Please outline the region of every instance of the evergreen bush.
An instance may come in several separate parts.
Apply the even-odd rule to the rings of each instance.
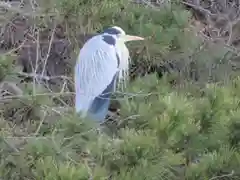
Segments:
[[[133,3],[126,0],[117,1],[99,0],[92,1],[78,0],[52,0],[50,1],[41,1],[45,14],[44,18],[34,17],[36,21],[41,19],[41,23],[49,23],[48,18],[54,14],[57,22],[66,27],[66,34],[69,39],[75,37],[80,33],[88,33],[100,31],[107,26],[116,25],[121,26],[127,33],[140,35],[148,38],[143,44],[134,43],[127,45],[131,48],[132,64],[132,72],[135,66],[144,77],[136,76],[134,81],[130,82],[123,96],[117,98],[121,105],[120,116],[114,119],[115,123],[106,125],[100,131],[97,123],[86,119],[80,119],[74,112],[73,106],[69,110],[67,104],[61,108],[56,107],[56,97],[60,102],[62,97],[70,92],[51,92],[47,86],[38,82],[26,81],[26,79],[18,76],[20,69],[13,57],[3,53],[0,60],[0,179],[7,180],[35,179],[54,180],[84,180],[95,179],[127,180],[148,179],[189,180],[240,179],[240,155],[239,151],[240,143],[239,118],[240,86],[238,77],[231,79],[229,74],[226,78],[226,72],[232,72],[228,62],[232,55],[228,50],[221,45],[203,42],[189,25],[190,13],[177,2],[166,1],[159,7],[150,7]],[[175,61],[180,59],[180,65],[176,64],[177,73],[182,73],[183,67],[191,62],[195,63],[201,84],[181,81],[183,77],[171,72],[159,79],[155,73],[147,75],[149,68],[167,61]],[[178,79],[179,86],[173,86],[168,82],[173,79]],[[202,69],[210,73],[202,75]],[[220,67],[218,71],[212,65]],[[190,80],[188,73],[185,79]],[[214,82],[209,81],[209,75]]]

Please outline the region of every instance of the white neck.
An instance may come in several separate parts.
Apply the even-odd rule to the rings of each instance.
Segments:
[[[129,72],[128,74],[129,69],[129,65],[130,59],[129,52],[124,42],[120,41],[117,41],[116,46],[116,50],[119,56],[120,61],[119,64],[119,80],[121,80],[117,83],[121,83],[122,80],[124,83],[125,86],[126,84],[126,82],[128,79]]]

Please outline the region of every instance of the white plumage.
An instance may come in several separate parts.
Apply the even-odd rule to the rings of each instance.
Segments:
[[[76,100],[75,104],[76,112],[86,112],[82,114],[85,115],[92,107],[92,112],[94,113],[98,111],[102,108],[102,112],[98,114],[100,121],[104,117],[109,104],[109,99],[105,100],[101,99],[100,95],[103,95],[103,92],[108,92],[115,91],[116,83],[126,82],[128,75],[129,61],[130,59],[128,50],[124,42],[127,41],[123,38],[126,36],[124,31],[121,28],[114,26],[109,33],[105,33],[95,36],[87,41],[82,48],[79,53],[76,64],[75,69],[75,82]],[[103,40],[103,36],[107,36],[111,42],[107,42]],[[117,34],[113,34],[116,30]],[[116,82],[117,78],[120,81]],[[105,106],[104,108],[99,106]],[[108,94],[107,98],[110,97]]]
[[[87,111],[95,97],[100,95],[104,90],[111,82],[113,78],[118,71],[118,67],[117,60],[115,52],[115,47],[110,46],[103,41],[99,41],[99,35],[94,37],[88,41],[86,43],[80,51],[79,56],[78,54],[77,64],[75,68],[76,74],[75,72],[76,92],[76,96],[85,103],[80,103],[77,107],[76,111],[85,110]]]

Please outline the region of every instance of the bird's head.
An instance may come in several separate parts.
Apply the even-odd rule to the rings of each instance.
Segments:
[[[123,29],[117,26],[113,26],[104,30],[101,35],[102,40],[109,45],[111,45],[115,47],[117,58],[119,61],[119,66],[118,66],[120,70],[119,73],[119,79],[126,79],[128,75],[129,63],[131,59],[130,60],[129,52],[125,44],[125,42],[141,40],[144,40],[144,38],[137,36],[127,35]]]
[[[127,35],[123,29],[117,26],[114,26],[110,27],[104,30],[103,33],[106,34],[113,36],[117,37],[115,38],[123,42],[133,41],[140,40],[144,40],[144,38],[138,36],[128,35]]]

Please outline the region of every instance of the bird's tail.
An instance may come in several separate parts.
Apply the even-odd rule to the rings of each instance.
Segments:
[[[76,92],[75,101],[75,109],[77,113],[82,113],[84,117],[92,103],[93,100],[91,99],[90,101],[89,96],[87,99],[86,96],[84,96],[80,94],[77,94]]]

